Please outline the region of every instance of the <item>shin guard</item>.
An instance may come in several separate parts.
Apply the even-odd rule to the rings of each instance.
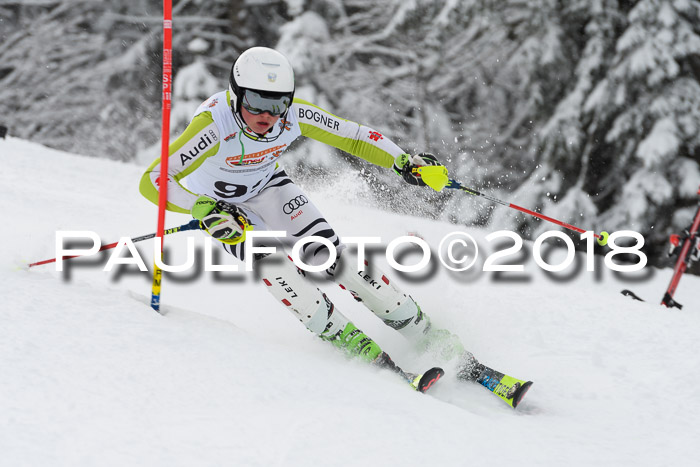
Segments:
[[[333,269],[328,273],[332,275],[333,280],[353,295],[355,299],[361,302],[383,321],[386,325],[396,330],[410,340],[420,340],[430,327],[430,322],[412,298],[398,289],[383,273],[375,268],[373,272],[365,271],[355,271],[353,263],[342,264],[340,258]],[[369,265],[365,260],[365,266]]]
[[[304,272],[297,268],[287,256],[281,253],[277,253],[259,260],[257,264],[261,271],[262,279],[270,293],[285,306],[311,331],[332,344],[352,355],[359,355],[364,359],[374,361],[381,352],[380,347],[370,338],[360,330],[341,313],[335,307],[328,297],[317,288],[305,277]]]
[[[409,295],[405,294],[389,280],[385,274],[375,268],[373,272],[363,271],[354,271],[352,265],[348,263],[343,265],[339,259],[331,270],[327,271],[341,287],[348,290],[355,298],[366,306],[388,326],[396,330],[405,337],[414,342],[418,351],[422,353],[427,352],[444,362],[451,360],[463,354],[465,350],[458,336],[444,329],[438,329],[432,326],[429,318]],[[369,269],[367,261],[364,269]]]

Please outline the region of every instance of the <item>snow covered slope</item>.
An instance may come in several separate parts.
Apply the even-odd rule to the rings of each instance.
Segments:
[[[191,272],[166,276],[163,287],[164,317],[149,309],[150,275],[131,266],[113,274],[101,272],[105,260],[79,259],[61,275],[51,265],[28,269],[21,264],[53,257],[56,230],[94,230],[107,242],[154,231],[156,209],[137,194],[142,167],[75,156],[12,138],[0,142],[2,206],[6,226],[1,230],[0,317],[0,466],[154,466],[471,465],[489,463],[512,465],[692,465],[700,453],[697,447],[700,375],[700,280],[685,276],[676,296],[686,309],[670,311],[658,305],[671,271],[653,271],[637,284],[622,282],[599,264],[599,273],[582,272],[569,280],[555,280],[539,272],[532,259],[526,261],[525,280],[498,280],[490,273],[455,275],[438,265],[432,273],[415,276],[391,273],[438,323],[455,331],[482,363],[536,383],[516,412],[479,386],[457,383],[449,374],[426,396],[411,391],[393,375],[348,360],[309,333],[253,279],[244,274]],[[346,178],[340,184],[309,192],[341,235],[379,235],[386,241],[414,231],[436,248],[443,236],[458,229],[455,225],[393,215],[355,201],[367,197],[363,187]],[[409,345],[339,288],[321,284],[341,310],[372,336],[407,370],[425,369],[434,362],[414,354]],[[172,263],[182,262],[187,233],[167,237]],[[619,294],[620,288],[632,288],[650,302],[635,302]],[[137,244],[150,267],[152,241]],[[169,215],[167,223],[171,227],[190,220],[185,216]],[[485,246],[487,232],[464,228]],[[389,271],[380,254],[374,259]]]

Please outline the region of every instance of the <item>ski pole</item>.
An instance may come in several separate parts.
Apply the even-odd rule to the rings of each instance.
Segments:
[[[585,233],[586,230],[544,215],[508,202],[503,201],[470,188],[463,186],[460,182],[450,179],[448,185],[447,183],[446,188],[457,189],[461,190],[469,194],[482,197],[488,200],[514,209],[552,223],[580,233]],[[597,243],[602,246],[606,245],[609,236],[608,232],[602,231],[599,235],[594,232],[594,236],[597,240]]]
[[[170,234],[182,231],[202,229],[201,228],[200,220],[194,219],[193,220],[180,226],[171,228],[164,231],[164,234]],[[156,232],[141,236],[129,239],[134,243],[153,238],[156,236]],[[58,258],[53,258],[29,264],[28,267],[32,267],[55,262]],[[116,247],[119,242],[115,242],[110,244],[102,246],[98,251],[102,251]],[[79,254],[74,256],[63,256],[62,260],[72,259],[80,256]]]

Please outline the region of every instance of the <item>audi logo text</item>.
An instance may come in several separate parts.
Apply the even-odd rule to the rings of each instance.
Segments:
[[[305,196],[301,195],[290,200],[290,201],[283,205],[283,212],[289,215],[302,206],[308,203],[308,199]]]

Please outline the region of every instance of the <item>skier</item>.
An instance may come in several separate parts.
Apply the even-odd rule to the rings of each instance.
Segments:
[[[348,291],[388,325],[413,342],[422,350],[431,351],[445,361],[461,358],[459,377],[466,380],[477,380],[492,375],[462,345],[457,337],[445,330],[435,328],[417,303],[375,266],[357,273],[356,263],[342,254],[346,247],[315,205],[279,166],[279,158],[295,139],[306,136],[333,146],[376,165],[392,169],[408,183],[441,191],[448,181],[446,168],[431,154],[409,155],[377,130],[338,117],[306,101],[294,97],[295,85],[292,66],[282,54],[270,48],[254,47],[243,52],[232,65],[228,90],[216,93],[199,106],[184,133],[169,146],[168,210],[190,214],[201,221],[205,231],[221,242],[226,251],[240,260],[244,260],[246,233],[252,229],[286,231],[292,240],[308,236],[321,236],[336,246],[337,259],[324,275]],[[255,264],[268,291],[290,310],[312,332],[347,352],[399,373],[416,389],[423,391],[443,373],[441,369],[432,369],[423,375],[404,373],[378,345],[340,312],[322,291],[313,285],[288,257],[279,243],[267,242],[265,246],[278,246],[276,254],[255,256]],[[157,205],[160,162],[157,158],[141,178],[140,192]],[[304,263],[319,266],[328,259],[328,249],[320,243],[310,243],[303,247]],[[513,393],[523,385],[514,381],[504,391]],[[503,390],[506,381],[499,378]]]

